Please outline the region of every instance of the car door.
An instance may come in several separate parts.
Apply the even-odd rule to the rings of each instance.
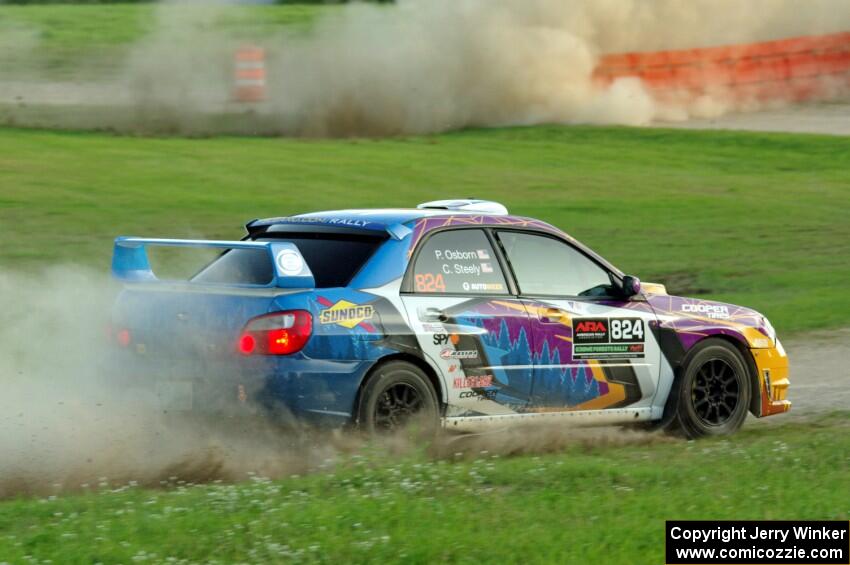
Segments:
[[[528,310],[534,345],[533,360],[534,364],[531,408],[537,411],[590,410],[648,406],[657,388],[661,358],[660,348],[651,330],[656,320],[655,314],[642,297],[625,298],[619,289],[617,275],[571,243],[550,234],[499,229],[496,235],[514,275],[520,296]]]
[[[414,252],[403,287],[402,298],[412,329],[425,356],[441,371],[447,393],[448,416],[504,414],[526,410],[531,396],[533,371],[530,342],[531,322],[523,302],[511,293],[511,286],[488,233],[479,228],[461,228],[437,231],[426,237]]]

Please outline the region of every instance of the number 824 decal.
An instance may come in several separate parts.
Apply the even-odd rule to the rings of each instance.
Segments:
[[[581,359],[644,358],[645,324],[643,318],[575,318],[573,322],[573,359]]]

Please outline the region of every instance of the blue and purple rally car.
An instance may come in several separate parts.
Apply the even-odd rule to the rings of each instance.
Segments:
[[[640,283],[562,231],[542,221],[512,215],[499,203],[471,199],[428,202],[412,209],[330,211],[250,221],[241,241],[170,240],[120,237],[115,240],[112,273],[124,284],[113,313],[114,338],[136,380],[172,409],[217,410],[244,404],[308,420],[357,425],[370,432],[397,429],[415,416],[450,429],[473,431],[529,421],[613,424],[649,421],[694,436],[732,433],[741,426],[749,411],[758,418],[787,411],[788,364],[785,352],[767,318],[750,309],[725,303],[669,296],[661,284]],[[146,250],[151,246],[220,248],[218,257],[186,281],[159,280],[152,271]]]

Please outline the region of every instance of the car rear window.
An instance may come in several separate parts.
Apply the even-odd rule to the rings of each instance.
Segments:
[[[269,253],[264,249],[232,249],[225,252],[208,265],[190,280],[196,282],[214,284],[237,284],[268,285],[272,280],[274,275]]]
[[[385,238],[357,234],[264,232],[253,238],[258,241],[284,241],[293,243],[297,246],[314,276],[317,289],[346,286],[368,259],[378,248]],[[268,284],[273,278],[272,264],[265,250],[254,250],[236,249],[227,251],[193,278],[193,282],[233,284]]]

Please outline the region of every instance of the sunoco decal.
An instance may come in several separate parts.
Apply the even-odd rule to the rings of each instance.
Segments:
[[[578,318],[573,320],[573,359],[609,359],[644,358],[644,321],[640,318]]]
[[[344,300],[339,300],[330,307],[319,312],[319,319],[321,324],[336,324],[349,329],[352,329],[367,320],[371,319],[374,314],[374,307],[368,304],[364,305],[360,305]]]

